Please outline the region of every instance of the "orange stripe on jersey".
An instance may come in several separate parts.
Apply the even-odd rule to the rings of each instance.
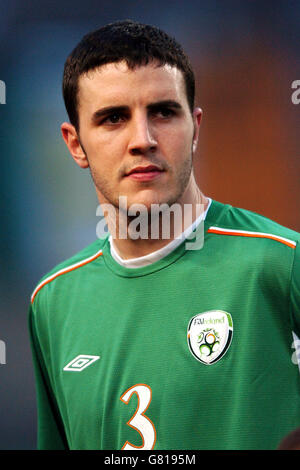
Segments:
[[[212,233],[224,235],[240,236],[249,237],[262,238],[266,238],[274,240],[284,244],[292,248],[296,248],[296,242],[292,240],[279,236],[267,233],[259,232],[255,232],[240,230],[226,229],[219,227],[210,227],[207,231],[208,233]]]
[[[61,275],[65,274],[85,265],[93,261],[102,255],[102,250],[101,250],[94,255],[86,259],[74,264],[55,273],[47,278],[38,285],[34,291],[31,297],[31,302],[32,304],[39,290],[47,284]]]

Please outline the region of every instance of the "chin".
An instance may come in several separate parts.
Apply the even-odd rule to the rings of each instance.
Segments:
[[[146,194],[138,196],[132,198],[128,198],[128,209],[132,206],[137,205],[144,206],[144,211],[148,213],[151,209],[153,205],[160,205],[164,204],[171,205],[174,203],[174,198],[168,196],[170,195],[163,194],[165,195],[163,195],[156,192],[150,192],[153,194]],[[143,210],[143,207],[140,208]]]

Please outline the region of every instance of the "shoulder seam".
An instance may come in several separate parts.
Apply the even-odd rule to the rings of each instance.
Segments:
[[[78,262],[60,270],[53,274],[49,276],[38,284],[31,296],[31,303],[33,303],[36,296],[40,289],[53,280],[60,276],[83,266],[93,261],[99,257],[103,254],[102,249],[95,254]]]
[[[287,238],[269,233],[241,230],[224,228],[220,227],[212,226],[207,230],[208,233],[212,233],[224,235],[239,236],[251,237],[260,238],[268,238],[284,244],[294,249],[295,249],[297,242]]]

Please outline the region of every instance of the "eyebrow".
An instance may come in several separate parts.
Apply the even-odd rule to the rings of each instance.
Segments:
[[[100,118],[106,115],[116,112],[122,113],[123,112],[128,112],[129,108],[128,106],[109,106],[99,109],[93,113],[92,117],[92,121],[95,122]]]
[[[123,105],[119,105],[121,106],[109,106],[99,109],[93,113],[92,118],[92,122],[96,122],[100,118],[107,115],[112,113],[116,113],[129,112],[129,106]],[[146,108],[150,111],[154,111],[159,108],[162,107],[168,107],[176,109],[182,109],[182,106],[177,101],[171,100],[162,100],[160,101],[148,104]]]
[[[169,107],[177,109],[182,109],[182,106],[177,101],[171,100],[163,100],[147,105],[147,109],[151,111],[152,110],[165,106],[165,107]]]

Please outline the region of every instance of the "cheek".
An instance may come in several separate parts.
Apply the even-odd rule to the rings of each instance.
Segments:
[[[124,154],[124,150],[125,146],[122,144],[122,140],[111,133],[111,134],[105,136],[99,132],[93,132],[88,135],[82,143],[86,142],[85,149],[89,160],[92,165],[97,168],[104,169],[112,169],[114,166],[119,164],[121,159]]]
[[[178,132],[173,132],[166,136],[165,135],[164,144],[165,154],[172,160],[180,161],[184,160],[188,157],[191,152],[192,147],[193,135],[190,130],[186,130],[178,129]]]

